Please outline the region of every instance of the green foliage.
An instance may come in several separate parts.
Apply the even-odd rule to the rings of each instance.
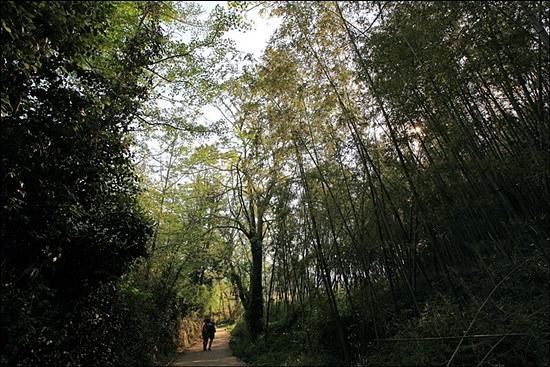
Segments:
[[[13,364],[15,360],[21,365],[37,365],[44,364],[62,357],[62,351],[58,347],[64,344],[66,336],[66,330],[57,329],[56,319],[58,321],[59,308],[53,305],[53,292],[41,283],[37,282],[32,284],[31,288],[25,291],[12,287],[2,287],[1,298],[2,303],[1,312],[2,336],[2,347],[1,364],[5,366]]]
[[[250,336],[250,331],[243,319],[238,322],[232,332],[231,347],[235,355],[251,365],[310,366],[328,366],[341,365],[342,357],[337,342],[337,337],[334,333],[334,327],[325,302],[319,299],[308,303],[304,308],[305,312],[294,310],[271,315],[271,320],[267,334],[261,334],[254,342]],[[274,309],[281,306],[273,305]]]
[[[494,263],[491,270],[495,278],[502,280],[497,284],[477,269],[466,271],[462,270],[455,273],[457,284],[461,284],[458,293],[453,293],[441,283],[435,285],[438,292],[427,296],[423,301],[419,316],[414,318],[394,317],[392,321],[392,327],[386,329],[386,335],[379,341],[373,341],[359,354],[359,360],[368,365],[444,365],[452,358],[452,365],[544,365],[548,363],[548,340],[545,336],[548,331],[546,323],[548,317],[547,296],[544,291],[548,283],[547,266],[540,262],[540,257],[535,256],[529,261],[514,265],[502,260]]]
[[[14,336],[4,346],[2,356],[2,365],[12,365],[15,360],[20,365],[151,365],[155,341],[153,337],[158,315],[150,307],[150,296],[136,291],[121,290],[117,292],[114,284],[108,283],[75,301],[73,306],[67,307],[60,306],[53,293],[44,288],[38,289],[34,287],[27,292],[20,292],[14,295],[15,288],[2,291],[2,322],[4,335]],[[26,299],[30,293],[32,299]]]
[[[461,366],[478,365],[547,365],[549,356],[548,351],[547,326],[548,312],[547,301],[548,269],[540,257],[535,256],[528,262],[513,264],[504,261],[494,262],[492,269],[494,277],[503,281],[498,284],[478,269],[454,273],[458,284],[462,284],[457,293],[453,293],[442,281],[434,284],[436,293],[425,289],[419,290],[421,308],[417,317],[404,312],[397,314],[389,310],[384,317],[375,321],[380,325],[385,325],[379,340],[372,329],[361,338],[353,333],[360,332],[361,323],[373,321],[367,318],[362,320],[346,314],[342,315],[348,335],[350,346],[354,347],[354,360],[361,365],[389,366],[400,365],[422,366],[429,365],[445,365],[453,355],[452,364]],[[232,332],[231,347],[236,355],[251,365],[342,365],[333,322],[325,301],[319,298],[310,300],[303,307],[283,312],[284,304],[272,306],[268,336],[262,335],[253,343],[248,329],[243,321],[239,321]],[[383,294],[388,296],[387,301],[380,299],[383,305],[391,304],[391,295],[387,288]]]
[[[61,297],[68,299],[120,275],[133,259],[144,254],[144,245],[150,230],[148,221],[137,204],[138,182],[133,174],[124,134],[131,119],[130,114],[142,93],[139,89],[122,91],[97,70],[91,70],[80,65],[80,57],[86,57],[101,39],[94,29],[95,24],[103,24],[110,7],[108,3],[39,3],[39,7],[27,2],[16,3],[2,3],[2,17],[12,30],[13,40],[2,34],[2,47],[6,46],[2,66],[2,96],[10,99],[2,113],[2,233],[4,241],[2,268],[8,282],[27,282],[30,273],[36,275],[42,273]],[[37,48],[42,51],[37,69],[23,74],[19,69]],[[67,14],[75,14],[75,21],[86,15],[86,21],[67,24]],[[39,33],[45,29],[60,33],[58,39],[50,41],[51,35]],[[38,45],[29,48],[17,42],[33,38]],[[77,39],[64,40],[73,31]]]
[[[105,36],[116,9],[113,2],[1,2],[2,40],[1,78],[2,110],[1,140],[2,154],[1,176],[2,290],[2,365],[48,365],[113,364],[131,361],[141,365],[150,364],[151,348],[142,348],[151,334],[138,332],[134,327],[148,328],[132,320],[134,311],[126,306],[138,302],[124,293],[120,299],[112,286],[135,259],[146,254],[146,244],[151,234],[151,222],[138,203],[139,184],[131,159],[128,134],[134,113],[148,93],[142,67],[157,55],[162,36],[153,17],[143,19],[141,31],[134,33],[128,28],[116,50],[116,56],[100,52],[109,44]],[[118,348],[117,339],[123,347],[140,346],[133,357]],[[124,330],[136,330],[135,344],[128,340],[133,336]],[[142,14],[153,10],[140,8]]]

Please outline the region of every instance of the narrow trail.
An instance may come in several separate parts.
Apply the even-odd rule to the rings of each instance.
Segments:
[[[168,366],[246,366],[248,365],[233,355],[229,345],[230,335],[225,328],[219,328],[216,333],[216,336],[213,342],[211,351],[203,351],[202,340],[197,341],[190,347],[176,357]]]

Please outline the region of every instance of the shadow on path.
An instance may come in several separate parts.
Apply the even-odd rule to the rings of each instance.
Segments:
[[[196,342],[182,353],[179,354],[168,366],[248,366],[243,361],[232,355],[232,352],[229,346],[230,334],[223,328],[219,328],[216,333],[216,336],[213,342],[211,351],[203,351],[202,340]]]

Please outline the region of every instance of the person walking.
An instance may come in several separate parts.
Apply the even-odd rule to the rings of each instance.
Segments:
[[[202,329],[203,345],[203,350],[206,351],[208,346],[208,350],[210,351],[212,346],[213,340],[215,337],[216,330],[215,325],[213,322],[211,322],[210,318],[206,318]]]

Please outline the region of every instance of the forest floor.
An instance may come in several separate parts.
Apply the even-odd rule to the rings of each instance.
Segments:
[[[246,363],[245,363],[233,355],[229,346],[229,342],[231,337],[228,331],[223,328],[219,328],[216,333],[216,336],[213,342],[211,351],[203,351],[202,340],[198,340],[190,347],[176,357],[168,366],[246,366]]]

